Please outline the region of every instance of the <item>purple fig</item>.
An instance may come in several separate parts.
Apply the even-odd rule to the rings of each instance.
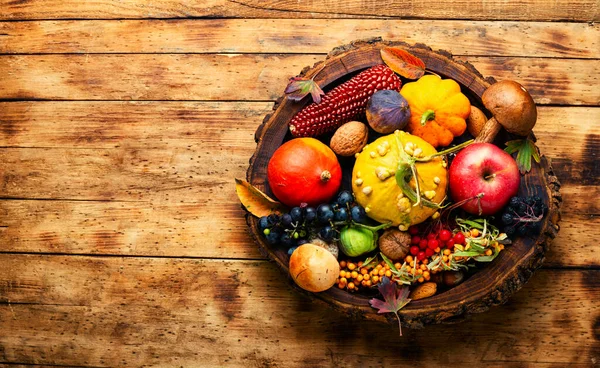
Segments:
[[[404,128],[407,124],[411,115],[409,105],[405,98],[396,91],[392,90],[384,90],[375,92],[368,102],[366,112],[367,120],[372,129],[381,134],[388,134]]]

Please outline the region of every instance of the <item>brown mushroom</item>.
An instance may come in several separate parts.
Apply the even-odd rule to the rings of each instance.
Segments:
[[[493,117],[488,120],[475,140],[477,142],[492,142],[502,126],[509,132],[521,136],[527,136],[534,126],[537,119],[537,112],[535,104],[531,96],[523,86],[516,82],[507,80],[492,84],[482,95],[482,101],[485,107],[492,113]]]

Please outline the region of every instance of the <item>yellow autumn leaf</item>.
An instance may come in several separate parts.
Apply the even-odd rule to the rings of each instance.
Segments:
[[[243,180],[235,179],[236,185],[236,192],[240,201],[247,211],[253,215],[259,217],[266,216],[275,212],[286,212],[286,207],[279,202],[273,199],[249,183]]]

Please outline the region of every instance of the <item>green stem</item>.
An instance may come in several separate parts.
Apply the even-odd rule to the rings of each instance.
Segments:
[[[426,111],[422,115],[420,123],[423,126],[425,126],[428,121],[435,119],[435,111],[430,109]]]
[[[422,162],[427,162],[434,158],[455,152],[469,145],[475,141],[472,139],[467,141],[466,141],[458,145],[436,153],[422,158],[415,158],[415,161]]]
[[[371,226],[355,222],[353,222],[353,225],[360,227],[376,232],[382,229],[385,229],[391,226],[392,224],[391,222],[379,225],[380,226]]]
[[[413,206],[417,206],[421,204],[420,186],[419,179],[416,168],[416,165],[412,164],[410,166],[412,174],[415,180],[416,193],[417,199]]]

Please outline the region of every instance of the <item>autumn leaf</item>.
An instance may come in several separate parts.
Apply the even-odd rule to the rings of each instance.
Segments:
[[[380,50],[381,56],[386,65],[392,69],[393,71],[402,76],[409,79],[417,79],[423,76],[425,72],[425,64],[421,59],[402,49],[391,47],[387,47]]]
[[[525,174],[531,170],[531,161],[532,157],[537,163],[540,163],[540,158],[539,153],[533,141],[528,138],[526,139],[522,139],[509,141],[505,143],[506,145],[505,151],[510,154],[518,151],[516,160],[519,170],[521,174]]]
[[[304,97],[310,93],[314,102],[319,104],[321,101],[321,95],[325,95],[322,90],[314,80],[300,77],[291,77],[289,83],[284,91],[288,96],[288,98],[294,101],[301,101]]]
[[[379,286],[378,287],[379,291],[385,300],[374,298],[368,301],[373,308],[378,309],[378,314],[387,313],[394,313],[398,320],[400,335],[402,337],[400,318],[398,314],[398,311],[408,304],[412,300],[407,298],[410,292],[409,287],[405,286],[398,288],[396,283],[392,283],[388,277],[383,277]]]
[[[243,206],[253,215],[259,217],[266,216],[274,212],[285,212],[286,210],[285,206],[279,202],[271,198],[261,191],[247,182],[239,179],[235,179],[236,183],[236,192]]]

